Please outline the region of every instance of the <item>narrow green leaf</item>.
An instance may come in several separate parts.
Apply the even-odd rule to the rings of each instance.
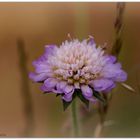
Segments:
[[[66,102],[64,99],[63,102],[63,107],[64,111],[67,109],[72,102],[73,101],[69,102]]]
[[[89,107],[89,100],[85,99],[85,97],[83,96],[81,91],[76,91],[77,95],[80,99],[86,106],[88,109]]]
[[[93,97],[94,95],[97,99],[105,104],[106,104],[106,100],[102,97],[100,93],[94,90],[93,91]]]
[[[60,93],[56,94],[56,98],[57,97],[63,94],[58,94]]]

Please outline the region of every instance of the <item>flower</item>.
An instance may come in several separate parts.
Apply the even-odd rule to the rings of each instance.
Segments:
[[[80,42],[78,39],[63,42],[59,47],[55,45],[46,45],[45,48],[45,53],[38,59],[33,62],[33,66],[35,67],[35,71],[34,73],[30,73],[29,77],[35,82],[42,82],[41,90],[45,92],[49,92],[62,95],[62,99],[67,102],[73,101],[72,100],[73,94],[76,94],[74,90],[80,90],[83,96],[86,100],[93,101],[93,91],[102,92],[108,92],[112,90],[116,85],[117,82],[124,82],[127,78],[127,73],[122,70],[121,65],[120,63],[116,62],[116,57],[111,55],[106,54],[104,50],[99,46],[96,45],[92,37],[89,38],[91,39],[86,39]]]

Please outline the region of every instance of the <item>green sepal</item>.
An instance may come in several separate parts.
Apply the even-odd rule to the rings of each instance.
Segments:
[[[85,104],[88,109],[89,107],[89,100],[86,99],[82,94],[81,90],[76,90],[76,93],[80,100]]]
[[[60,93],[56,94],[56,98],[57,97],[63,94],[58,94]]]
[[[47,94],[49,92],[43,92],[43,94]]]
[[[95,97],[105,105],[108,103],[106,101],[100,93],[94,90],[93,91],[93,96]]]
[[[76,89],[73,94],[72,101],[70,102],[66,102],[65,100],[61,100],[63,101],[63,107],[64,111],[69,107],[77,95],[81,101],[85,104],[88,109],[89,107],[89,100],[86,99],[82,94],[81,90],[77,89]],[[57,96],[59,96],[58,94]]]
[[[66,100],[61,100],[63,101],[63,109],[64,111],[69,107],[72,102],[73,101],[69,102],[64,101]]]

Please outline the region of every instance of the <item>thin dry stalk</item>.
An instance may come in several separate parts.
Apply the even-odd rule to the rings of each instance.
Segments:
[[[25,117],[25,127],[22,133],[22,136],[26,137],[30,137],[32,133],[34,126],[33,108],[32,99],[29,86],[28,74],[27,65],[26,66],[27,59],[26,54],[24,48],[25,47],[24,42],[22,39],[18,39],[20,40],[17,40],[17,46],[19,61],[19,66],[21,77],[21,96],[23,105],[23,109]]]

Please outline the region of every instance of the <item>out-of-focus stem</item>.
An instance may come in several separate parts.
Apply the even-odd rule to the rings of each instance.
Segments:
[[[28,74],[27,65],[26,66],[27,59],[26,54],[24,48],[25,44],[24,46],[24,41],[22,39],[18,39],[20,40],[17,40],[17,46],[19,61],[19,65],[21,77],[21,96],[23,104],[24,113],[25,117],[25,126],[26,124],[25,128],[22,133],[22,136],[26,137],[30,137],[34,127],[34,123],[33,112],[32,100],[29,86]]]
[[[103,117],[100,116],[100,121],[98,123],[94,132],[94,137],[96,138],[100,137],[102,130],[103,130],[104,122],[105,117],[101,116]]]
[[[118,59],[118,56],[122,47],[122,39],[123,23],[123,19],[125,7],[125,3],[123,2],[118,2],[117,5],[117,14],[114,26],[116,36],[115,34],[115,41],[113,47],[111,51],[111,54],[115,55]],[[104,122],[107,114],[110,101],[108,98],[108,95],[107,94],[103,94],[105,99],[107,100],[107,104],[105,105],[104,105],[99,102],[98,107],[100,119],[99,122],[96,127],[94,133],[94,137],[101,137],[101,134],[104,126]]]
[[[101,136],[101,133],[104,127],[104,123],[105,119],[108,109],[109,104],[108,99],[106,95],[107,94],[103,94],[104,98],[107,102],[108,103],[104,104],[100,102],[98,102],[98,107],[99,119],[100,119],[95,129],[94,133],[94,137],[98,138],[99,137]]]
[[[76,100],[73,100],[72,105],[72,117],[73,121],[72,119],[73,123],[73,127],[74,137],[78,137],[79,136],[79,132],[78,121],[77,111]]]

